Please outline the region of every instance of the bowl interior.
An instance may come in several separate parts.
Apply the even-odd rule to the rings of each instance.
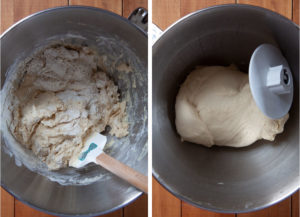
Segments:
[[[197,12],[185,18],[167,30],[154,46],[153,54],[153,168],[155,177],[169,190],[178,197],[200,207],[219,212],[244,212],[258,209],[272,204],[284,198],[298,188],[299,168],[299,77],[299,28],[290,21],[277,14],[261,8],[242,5],[229,5],[216,7]],[[286,124],[284,133],[277,135],[275,142],[261,140],[250,146],[240,149],[221,147],[207,148],[203,146],[181,141],[175,127],[175,99],[179,89],[189,72],[199,65],[227,65],[234,64],[247,74],[250,58],[255,48],[263,43],[269,43],[278,46],[288,61],[293,71],[295,94],[289,120]]]
[[[101,55],[105,55],[104,68],[119,87],[121,98],[127,101],[127,110],[129,125],[129,136],[119,139],[109,136],[106,150],[110,155],[144,174],[147,174],[147,39],[146,35],[125,19],[115,14],[103,10],[86,7],[64,7],[49,10],[33,15],[12,28],[1,37],[1,51],[6,54],[1,56],[1,69],[2,75],[1,91],[5,84],[6,78],[10,76],[19,61],[31,54],[37,48],[55,42],[63,41],[67,43],[87,45],[93,48]],[[18,198],[36,207],[51,213],[69,215],[79,214],[83,215],[105,213],[123,206],[136,198],[141,193],[128,184],[96,165],[90,164],[81,169],[68,168],[51,172],[47,171],[45,166],[33,166],[37,160],[29,151],[19,146],[12,145],[13,139],[8,140],[3,133],[2,138],[3,147],[1,163],[2,171],[1,184]],[[128,73],[117,69],[122,64],[128,65],[132,69]],[[12,153],[16,158],[11,157]]]

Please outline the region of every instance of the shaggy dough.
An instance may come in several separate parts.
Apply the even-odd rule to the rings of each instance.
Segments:
[[[54,170],[68,166],[69,161],[73,155],[78,154],[83,147],[85,138],[94,132],[103,132],[108,124],[111,128],[109,134],[121,137],[128,135],[128,123],[126,120],[126,102],[120,102],[119,97],[118,88],[100,68],[101,58],[92,50],[86,47],[78,47],[67,45],[57,44],[46,47],[25,60],[17,69],[23,73],[22,79],[12,90],[14,94],[13,104],[11,107],[12,121],[9,127],[12,133],[18,141],[34,152],[41,160],[45,162],[50,170]]]
[[[284,117],[278,120],[272,120],[264,115],[257,107],[251,93],[247,75],[239,71],[233,66],[228,67],[214,66],[208,67],[200,67],[190,73],[180,89],[176,99],[176,127],[178,132],[184,140],[210,147],[213,145],[239,147],[247,146],[260,139],[264,139],[273,141],[277,133],[283,132],[284,125],[288,118],[288,114]]]

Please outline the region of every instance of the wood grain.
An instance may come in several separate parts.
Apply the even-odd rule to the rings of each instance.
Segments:
[[[182,17],[192,12],[196,11],[200,9],[205,8],[216,5],[235,3],[235,0],[203,0],[199,1],[181,0],[181,5],[180,9],[181,9],[180,13],[181,17]],[[223,214],[211,212],[206,210],[200,209],[189,204],[184,202],[182,202],[182,217],[195,217],[199,216],[204,217],[235,217],[235,214]]]
[[[4,217],[14,217],[14,197],[12,196],[1,187],[1,216]]]
[[[204,217],[235,217],[235,214],[226,214],[211,212],[206,210],[200,209],[189,204],[184,202],[182,202],[182,217],[199,217],[197,216]]]
[[[51,215],[45,213],[32,208],[27,205],[26,205],[20,201],[16,199],[15,202],[15,217],[53,217],[55,216]]]
[[[299,190],[297,192],[292,195],[292,217],[298,217],[300,216],[299,213]]]
[[[148,215],[148,211],[147,207],[148,203],[148,199],[147,195],[144,194],[135,201],[129,205],[125,207],[124,208],[124,217],[147,217]]]
[[[14,23],[14,10],[13,12],[14,5],[14,1],[1,1],[1,34],[10,26]]]
[[[153,14],[153,18],[152,16],[153,22],[153,23],[157,25],[159,27],[164,30],[170,25],[180,18],[180,0],[174,0],[170,1],[164,0],[152,0]]]
[[[117,210],[113,212],[103,215],[97,217],[123,217],[123,209],[118,209],[120,210]]]
[[[277,204],[259,211],[248,213],[238,214],[237,217],[291,217],[291,197],[288,197],[288,198],[281,202]]]
[[[23,18],[33,13],[49,8],[60,6],[68,5],[68,0],[50,0],[52,1],[42,0],[2,0],[1,3],[1,30],[2,32],[14,23]]]
[[[200,9],[205,8],[216,5],[227,4],[235,3],[235,0],[207,0],[195,1],[185,0],[181,0],[181,10],[180,12],[181,16],[184,16],[190,13]]]
[[[153,217],[181,217],[181,201],[166,190],[153,178],[152,185],[152,195],[153,193],[152,199],[153,197],[152,204],[152,213]]]
[[[96,7],[104,9],[111,11],[120,15],[122,15],[122,0],[69,0],[69,4],[72,5],[82,5]]]
[[[271,10],[279,13],[287,17],[287,18],[292,19],[292,0],[237,0],[238,3],[244,4],[248,4],[262,7],[267,8]]]
[[[300,9],[299,0],[293,0],[293,21],[299,25],[300,25],[300,21],[299,12]]]
[[[132,12],[134,10],[139,7],[144,7],[142,8],[148,9],[148,1],[146,0],[123,0],[123,15],[124,17],[128,17]]]
[[[53,0],[49,1],[45,0],[1,0],[1,33],[14,23],[20,19],[28,15],[38,11],[52,7],[59,6],[67,5],[69,0]],[[13,197],[5,191],[1,189],[1,216],[6,217],[52,217],[52,215],[49,215],[34,209],[28,206],[17,200],[16,199],[16,204]],[[122,0],[95,0],[91,1],[87,0],[70,0],[70,3],[74,4],[91,6],[98,7],[118,13],[120,15],[122,15]],[[131,204],[128,210],[124,208],[126,212],[130,214],[135,213],[139,212],[134,209],[143,210],[147,210],[147,204],[145,204],[146,196],[141,197],[143,198],[139,198]],[[118,210],[113,212],[100,217],[123,217],[125,213],[122,208]],[[127,6],[125,1],[124,6],[126,8],[131,8],[134,4]],[[141,211],[144,213],[146,211]]]
[[[199,9],[208,7],[213,5],[231,3],[237,2],[238,3],[250,4],[268,8],[281,14],[291,19],[292,17],[292,1],[293,3],[293,21],[299,24],[299,0],[227,0],[194,0],[196,1],[188,0],[174,1],[168,0],[153,0],[153,22],[164,29],[181,17],[186,15]],[[237,215],[241,217],[290,217],[291,209],[290,203],[292,202],[293,213],[293,217],[299,217],[299,193],[292,196],[292,201],[290,197],[284,201],[269,208],[257,212],[242,214]],[[226,214],[220,214],[202,210],[192,206],[182,201],[182,217],[198,217],[226,216]],[[156,214],[155,210],[159,202],[155,202],[156,194],[160,194],[159,197],[160,197],[159,201],[166,199],[166,196],[161,192],[156,193],[157,190],[166,191],[155,181],[153,181],[153,217],[164,216],[161,214]],[[235,214],[229,214],[229,216],[235,216]],[[180,7],[180,11],[178,13],[178,7]],[[177,205],[174,209],[178,210]]]
[[[44,0],[42,1],[34,0],[36,1],[30,0],[13,0],[7,1],[1,0],[1,32],[3,32],[10,26],[14,23],[23,18],[33,13],[49,8],[59,6],[63,6],[68,4],[68,0],[54,0],[48,1]],[[3,192],[4,200],[2,200],[8,202],[1,207],[1,216],[8,216],[23,217],[27,216],[34,217],[48,217],[51,216],[33,209],[17,200],[16,199],[13,207],[12,202],[14,199],[8,194]],[[2,215],[2,210],[7,213],[4,215]]]
[[[21,202],[17,200],[15,204],[14,203],[14,198],[1,188],[1,216],[6,217],[55,217],[55,216],[44,213],[28,206]],[[147,195],[144,195],[140,197],[135,201],[128,206],[123,209],[120,209],[105,215],[101,215],[101,217],[147,217]],[[14,210],[16,210],[15,214]]]

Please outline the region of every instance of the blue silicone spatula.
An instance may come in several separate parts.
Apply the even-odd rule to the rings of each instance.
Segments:
[[[146,193],[148,192],[147,181],[147,176],[144,175],[131,168],[103,152],[103,149],[107,141],[106,136],[98,133],[94,133],[85,140],[84,147],[80,153],[72,157],[69,163],[69,165],[76,168],[80,168],[92,162],[97,164],[121,178],[137,188],[141,190]]]

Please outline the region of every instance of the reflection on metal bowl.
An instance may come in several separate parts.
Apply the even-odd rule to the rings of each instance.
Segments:
[[[299,185],[299,27],[291,21],[281,15],[262,8],[244,5],[224,5],[209,8],[195,12],[182,19],[166,30],[153,47],[153,173],[157,180],[171,192],[181,199],[199,207],[218,212],[248,212],[269,206],[285,198],[298,189]],[[225,65],[236,64],[242,71],[247,72],[250,58],[256,47],[264,43],[276,44],[286,58],[293,72],[295,93],[293,104],[290,113],[290,117],[285,126],[285,131],[277,136],[274,142],[261,140],[248,147],[238,149],[221,147],[207,148],[203,146],[181,141],[175,127],[175,98],[181,85],[190,71],[198,65]]]
[[[142,173],[147,175],[147,35],[129,21],[115,14],[104,10],[88,7],[76,6],[72,7],[63,7],[46,10],[30,16],[19,22],[1,36],[1,50],[2,54],[1,59],[1,89],[2,99],[5,99],[5,81],[13,72],[18,62],[34,52],[36,48],[55,41],[63,41],[70,43],[87,45],[97,50],[100,55],[106,55],[105,70],[119,87],[121,98],[127,101],[127,109],[129,125],[129,136],[119,139],[109,136],[107,152],[115,158]],[[1,185],[16,197],[26,203],[44,211],[58,215],[98,215],[112,211],[124,206],[138,197],[141,192],[115,176],[96,165],[90,164],[81,169],[67,168],[57,171],[47,171],[45,165],[32,167],[38,161],[34,155],[22,146],[16,143],[12,136],[3,128],[2,140],[1,173]],[[125,63],[130,66],[131,71],[126,73],[118,66]]]

